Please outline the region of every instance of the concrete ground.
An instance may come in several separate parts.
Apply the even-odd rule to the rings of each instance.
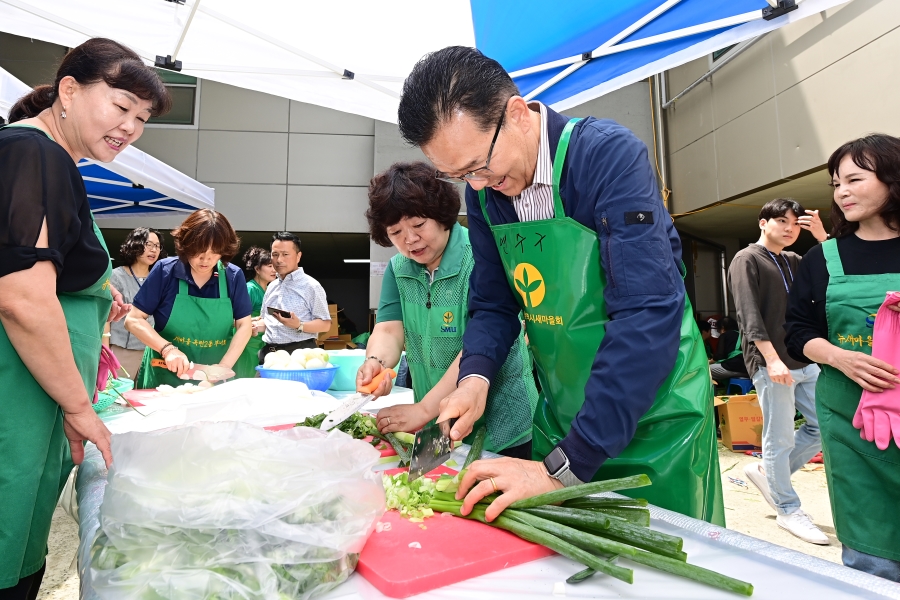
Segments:
[[[729,476],[741,480],[746,480],[743,470],[744,465],[761,459],[732,452],[719,445],[720,468],[722,475],[726,521],[728,528],[786,547],[840,564],[841,546],[835,537],[824,471],[821,465],[810,465],[795,474],[792,480],[802,502],[804,509],[830,540],[830,546],[820,546],[806,543],[778,527],[775,521],[775,514],[752,484],[748,483],[746,488],[731,482]],[[76,524],[59,506],[54,514],[49,543],[48,566],[38,600],[79,600],[79,579],[73,560],[78,546],[78,530]]]

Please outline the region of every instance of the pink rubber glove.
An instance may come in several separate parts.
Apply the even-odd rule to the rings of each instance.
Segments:
[[[900,387],[877,393],[864,390],[858,407],[853,419],[853,426],[860,430],[860,437],[870,442],[874,441],[878,449],[887,450],[892,436],[896,444],[900,448]],[[889,309],[888,305],[894,305],[900,302],[900,292],[889,292],[884,302],[877,312],[873,334],[872,356],[893,365],[900,364],[900,313]]]

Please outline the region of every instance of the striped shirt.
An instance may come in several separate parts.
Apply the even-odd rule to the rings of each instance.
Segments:
[[[552,173],[553,165],[549,145],[549,138],[547,128],[547,113],[543,104],[539,102],[529,103],[531,109],[539,108],[541,118],[540,140],[536,167],[532,185],[524,189],[521,194],[510,198],[518,218],[522,222],[550,219],[554,217],[554,211],[552,191]]]
[[[292,343],[317,338],[317,333],[302,333],[296,329],[285,326],[267,311],[268,307],[275,308],[292,312],[303,322],[319,319],[327,321],[331,321],[325,291],[318,281],[306,274],[301,267],[282,278],[278,277],[268,285],[262,304],[261,311],[266,328],[263,337],[263,342],[271,344],[281,344]]]

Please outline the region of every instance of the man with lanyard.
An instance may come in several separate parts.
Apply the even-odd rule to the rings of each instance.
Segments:
[[[786,353],[784,324],[789,294],[801,259],[797,254],[783,250],[797,241],[801,228],[801,220],[808,224],[812,220],[797,202],[790,199],[775,199],[763,206],[759,214],[760,239],[734,256],[728,271],[728,282],[734,298],[741,335],[744,361],[756,389],[763,414],[762,461],[748,464],[744,470],[748,480],[756,486],[767,502],[777,513],[776,522],[782,528],[809,543],[826,545],[830,542],[800,507],[800,500],[791,483],[791,475],[822,449],[815,403],[815,386],[820,371],[817,365],[794,360]],[[794,419],[798,409],[807,422],[795,431]],[[817,232],[824,240],[825,234],[817,215]]]
[[[491,520],[513,501],[584,481],[647,473],[655,485],[639,490],[651,503],[724,525],[709,373],[705,354],[679,272],[682,246],[662,203],[645,145],[628,130],[609,120],[569,119],[538,103],[527,103],[501,65],[472,48],[450,47],[423,58],[405,81],[399,109],[399,130],[406,140],[420,147],[445,179],[465,181],[468,222],[475,263],[471,279],[470,320],[465,334],[458,389],[444,400],[438,421],[457,418],[450,435],[462,440],[485,410],[488,389],[520,329],[522,314],[545,398],[539,402],[533,429],[534,461],[506,458],[473,463],[461,484],[459,494],[467,493],[464,512],[489,493],[503,492],[487,510]]]
[[[328,331],[332,324],[324,289],[318,281],[306,274],[299,264],[302,255],[300,238],[289,232],[280,232],[273,235],[271,258],[278,277],[268,285],[263,301],[260,316],[253,320],[253,334],[264,332],[263,339],[265,344],[259,353],[259,360],[262,365],[266,354],[282,349],[289,352],[301,348],[316,348],[317,333]]]

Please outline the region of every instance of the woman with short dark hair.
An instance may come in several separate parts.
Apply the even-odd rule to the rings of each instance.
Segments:
[[[369,208],[366,214],[372,239],[379,245],[396,248],[399,253],[392,258],[384,275],[376,325],[367,345],[367,358],[357,374],[357,385],[367,385],[384,367],[396,365],[405,346],[416,403],[382,409],[377,416],[377,426],[381,432],[414,432],[438,416],[441,400],[456,388],[464,332],[468,318],[469,279],[474,263],[468,232],[457,221],[460,205],[459,193],[453,185],[435,178],[433,167],[421,162],[395,164],[372,179],[369,186]],[[532,419],[538,397],[531,370],[531,360],[521,331],[491,387],[483,420],[487,428],[486,449],[506,455],[530,460]],[[376,395],[389,394],[391,383],[387,377],[376,391]]]
[[[265,292],[268,286],[276,277],[276,272],[272,262],[271,253],[264,248],[253,246],[243,254],[243,266],[247,283],[247,290],[252,303],[251,320],[260,316]],[[257,376],[256,368],[259,364],[258,354],[265,344],[260,334],[254,331],[234,369],[238,378],[251,378]]]
[[[160,260],[150,274],[134,300],[134,306],[126,319],[125,328],[147,346],[144,355],[136,387],[143,389],[154,388],[162,384],[176,386],[183,382],[178,378],[193,363],[222,366],[231,369],[237,361],[251,336],[251,303],[242,270],[230,262],[239,249],[238,236],[225,216],[211,209],[201,209],[189,215],[181,225],[172,232],[178,256]],[[151,315],[155,321],[152,326],[148,320]]]
[[[113,286],[122,292],[124,301],[131,304],[158,259],[165,257],[162,233],[153,228],[139,227],[129,233],[120,249],[120,257],[123,265],[113,269],[110,279]],[[120,321],[110,325],[109,329],[111,349],[129,378],[136,378],[143,356],[145,345],[125,329],[124,322]]]
[[[129,49],[109,39],[93,38],[66,53],[51,85],[39,86],[11,107],[9,124],[0,128],[0,307],[0,493],[0,598],[36,598],[43,576],[51,519],[62,487],[74,464],[84,459],[84,441],[92,441],[111,465],[110,434],[90,405],[96,389],[104,323],[121,318],[128,309],[120,293],[110,283],[110,258],[102,236],[95,224],[77,162],[84,158],[108,163],[140,137],[148,118],[166,113],[172,102],[160,77]]]
[[[858,421],[860,408],[873,400],[889,398],[900,384],[898,367],[871,356],[875,317],[890,291],[900,290],[900,138],[879,133],[845,143],[831,155],[827,164],[834,191],[832,210],[832,238],[813,248],[804,256],[790,295],[785,324],[787,350],[795,360],[814,361],[822,366],[816,389],[816,407],[821,433],[827,479],[836,534],[843,545],[843,564],[900,583],[900,518],[896,509],[900,478],[900,448],[889,441],[866,436],[867,425]],[[894,396],[881,411],[895,442],[900,440],[900,404]],[[892,304],[887,308],[900,312],[900,305]],[[893,344],[898,341],[887,339],[878,343]]]

